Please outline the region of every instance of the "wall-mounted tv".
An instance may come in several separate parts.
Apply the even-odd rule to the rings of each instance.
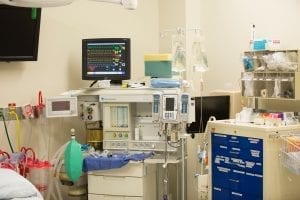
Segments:
[[[40,28],[41,8],[31,8],[17,7],[4,5],[0,5],[0,61],[37,61],[38,53],[39,33]]]

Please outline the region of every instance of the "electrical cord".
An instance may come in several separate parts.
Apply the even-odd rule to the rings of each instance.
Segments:
[[[6,122],[3,114],[1,112],[0,117],[2,118],[4,125],[7,138],[10,148],[12,153],[14,153],[14,150],[12,146],[10,138],[8,132]]]
[[[197,132],[202,133],[203,133],[204,128],[203,125],[204,127],[203,118],[203,97],[201,94],[200,101],[200,112],[199,127],[199,131]]]
[[[98,80],[96,80],[92,82],[89,87],[92,88],[90,87],[94,87],[92,86],[98,82]]]
[[[19,118],[17,114],[14,110],[13,110],[9,111],[10,116],[11,115],[14,115],[16,119],[17,123],[17,145],[19,151],[21,148],[21,127]]]
[[[172,142],[168,141],[167,144],[170,146],[174,148],[178,148],[182,146],[180,143],[180,145],[176,145],[176,146],[172,144],[176,144],[180,142]]]

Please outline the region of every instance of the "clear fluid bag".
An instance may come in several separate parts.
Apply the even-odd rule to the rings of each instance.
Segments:
[[[208,70],[208,67],[207,56],[205,52],[203,41],[203,36],[202,36],[200,31],[196,29],[195,34],[193,40],[192,46],[191,57],[191,65],[193,68],[195,72],[204,72]]]
[[[172,57],[173,55],[172,64],[172,70],[175,72],[181,72],[186,71],[186,44],[184,32],[178,31],[178,33],[172,36]]]

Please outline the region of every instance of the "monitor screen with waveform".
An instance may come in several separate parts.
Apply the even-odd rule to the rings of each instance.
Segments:
[[[82,80],[105,80],[118,81],[130,79],[130,38],[100,38],[96,39],[82,39]]]

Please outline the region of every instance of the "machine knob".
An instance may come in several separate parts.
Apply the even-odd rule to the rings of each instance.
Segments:
[[[93,112],[93,108],[89,106],[88,108],[87,106],[87,111],[88,113],[92,113]]]

